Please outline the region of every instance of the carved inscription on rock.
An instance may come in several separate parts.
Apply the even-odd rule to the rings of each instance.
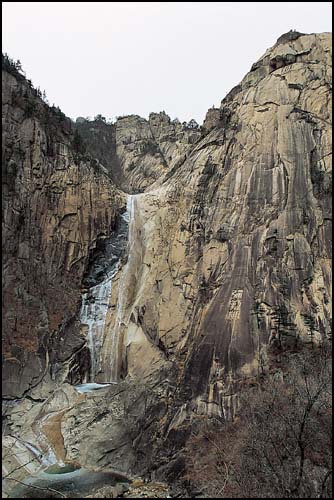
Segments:
[[[232,291],[228,312],[226,318],[229,320],[235,320],[239,318],[240,316],[241,300],[242,302],[243,290],[241,289],[237,289]]]

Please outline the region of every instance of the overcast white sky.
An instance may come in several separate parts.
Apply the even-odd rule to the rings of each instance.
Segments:
[[[231,88],[239,82],[252,65],[276,40],[283,33],[293,29],[306,33],[331,31],[331,2],[112,2],[3,2],[3,50],[15,59],[20,59],[28,77],[34,85],[46,90],[50,103],[57,105],[70,117],[103,115],[109,118],[125,114],[138,114],[146,118],[151,111],[158,112],[164,110],[173,118],[177,117],[182,121],[194,118],[201,124],[207,109],[213,105],[219,106],[221,100]]]

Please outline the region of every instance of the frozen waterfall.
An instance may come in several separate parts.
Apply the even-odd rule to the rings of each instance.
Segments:
[[[104,331],[111,293],[113,279],[119,270],[120,264],[120,258],[116,263],[114,262],[106,278],[100,283],[89,288],[87,292],[82,295],[82,303],[80,315],[81,324],[88,326],[87,337],[87,343],[90,353],[91,362],[89,378],[88,382],[95,382],[97,374],[101,371],[102,359],[102,349],[105,336]],[[127,210],[121,217],[128,227],[128,259],[124,269],[122,269],[120,278],[115,322],[113,330],[110,334],[110,340],[106,343],[110,344],[108,370],[103,370],[105,379],[103,383],[117,382],[119,367],[119,328],[122,323],[127,300],[127,279],[129,271],[131,259],[131,252],[134,239],[133,235],[134,219],[135,195],[128,195],[127,202]]]

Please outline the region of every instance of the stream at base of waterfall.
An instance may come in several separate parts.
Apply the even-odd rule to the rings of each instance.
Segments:
[[[82,383],[72,387],[78,394],[83,396],[87,393],[103,390],[119,382],[119,374],[121,331],[128,323],[130,315],[128,309],[132,275],[136,266],[136,257],[135,242],[138,230],[135,223],[136,197],[141,195],[128,195],[126,212],[120,216],[121,229],[118,234],[114,234],[109,245],[108,254],[104,257],[103,280],[97,283],[98,279],[94,276],[88,278],[93,286],[87,286],[82,296],[82,301],[80,313],[80,322],[86,329],[87,346],[90,353],[90,369]],[[36,415],[32,431],[22,438],[9,434],[5,438],[7,448],[17,457],[18,467],[24,469],[28,475],[27,479],[9,492],[9,496],[13,498],[34,498],[41,497],[38,491],[28,485],[35,485],[39,487],[50,487],[63,492],[75,491],[77,496],[83,491],[82,487],[87,490],[90,485],[96,486],[104,481],[112,486],[118,482],[124,482],[125,478],[117,478],[117,474],[109,473],[105,475],[99,472],[89,471],[75,464],[62,460],[45,432],[45,426],[49,418],[53,418],[64,410],[52,410],[50,414],[42,414]],[[114,278],[118,274],[118,290],[113,327],[109,331],[105,331],[107,314],[110,307],[110,300]],[[108,344],[104,357],[104,363],[107,367],[97,379],[102,363],[103,343],[105,338],[109,339]],[[121,265],[121,259],[124,253],[127,246],[127,259],[125,265]],[[46,498],[58,496],[50,493]],[[109,266],[104,265],[110,256]],[[99,262],[96,267],[99,272],[101,267]],[[121,243],[116,238],[122,239]]]

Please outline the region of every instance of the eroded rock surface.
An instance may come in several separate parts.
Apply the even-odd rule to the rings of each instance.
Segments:
[[[219,123],[194,145],[185,160],[170,178],[159,180],[138,199],[137,213],[139,233],[136,248],[142,255],[131,273],[133,297],[128,304],[130,320],[124,332],[123,361],[127,374],[137,375],[151,369],[154,350],[177,367],[181,383],[178,389],[184,403],[174,420],[177,426],[194,413],[229,418],[236,411],[238,384],[246,377],[252,377],[268,369],[268,346],[278,356],[281,349],[295,349],[300,342],[318,342],[331,336],[331,186],[331,96],[330,35],[304,35],[276,45],[265,54],[244,79],[222,102]]]
[[[89,256],[99,241],[110,236],[114,230],[117,213],[126,205],[125,196],[117,190],[103,168],[95,167],[88,161],[81,160],[75,153],[72,146],[73,133],[68,119],[52,110],[33,94],[27,82],[17,80],[13,75],[3,72],[3,164],[2,169],[3,191],[3,325],[4,341],[3,396],[8,397],[19,397],[39,383],[44,376],[55,377],[58,369],[78,350],[84,346],[86,340],[80,335],[77,315],[80,307],[82,277],[88,266]]]
[[[121,187],[131,193],[142,192],[151,186],[158,180],[166,176],[171,176],[173,172],[185,159],[192,146],[200,137],[200,130],[180,123],[176,120],[172,121],[163,111],[162,113],[151,113],[148,121],[138,116],[132,115],[119,118],[115,125],[116,154],[119,162],[123,178]]]
[[[68,359],[79,351],[71,381],[79,382],[84,363],[84,334],[78,322],[82,279],[91,286],[101,263],[89,251],[96,248],[99,236],[112,238],[118,213],[125,211],[125,197],[112,182],[134,195],[132,224],[127,249],[121,252],[119,268],[113,279],[103,333],[100,366],[95,382],[109,382],[116,368],[118,384],[73,398],[59,420],[53,420],[53,439],[63,439],[66,460],[78,462],[88,467],[115,467],[123,472],[175,480],[184,466],[183,446],[197,421],[208,416],[222,421],[233,418],[238,409],[238,394],[244,384],[279,365],[282,352],[297,349],[302,343],[318,343],[331,337],[331,38],[330,34],[306,35],[295,33],[285,35],[255,63],[242,81],[223,99],[220,109],[210,109],[201,130],[172,122],[164,113],[151,114],[148,121],[136,116],[123,117],[113,125],[112,154],[95,166],[73,161],[69,152],[50,157],[43,152],[43,130],[37,119],[23,119],[9,99],[12,90],[5,90],[5,131],[7,182],[5,189],[6,252],[5,271],[5,318],[9,341],[5,354],[9,369],[5,372],[7,380],[16,380],[6,391],[15,398],[44,377],[52,355],[67,378],[69,369]],[[15,143],[17,135],[24,147],[24,160],[19,164]],[[11,76],[5,75],[5,89],[16,88]],[[19,382],[14,367],[23,365]],[[65,131],[57,143],[68,144]]]

